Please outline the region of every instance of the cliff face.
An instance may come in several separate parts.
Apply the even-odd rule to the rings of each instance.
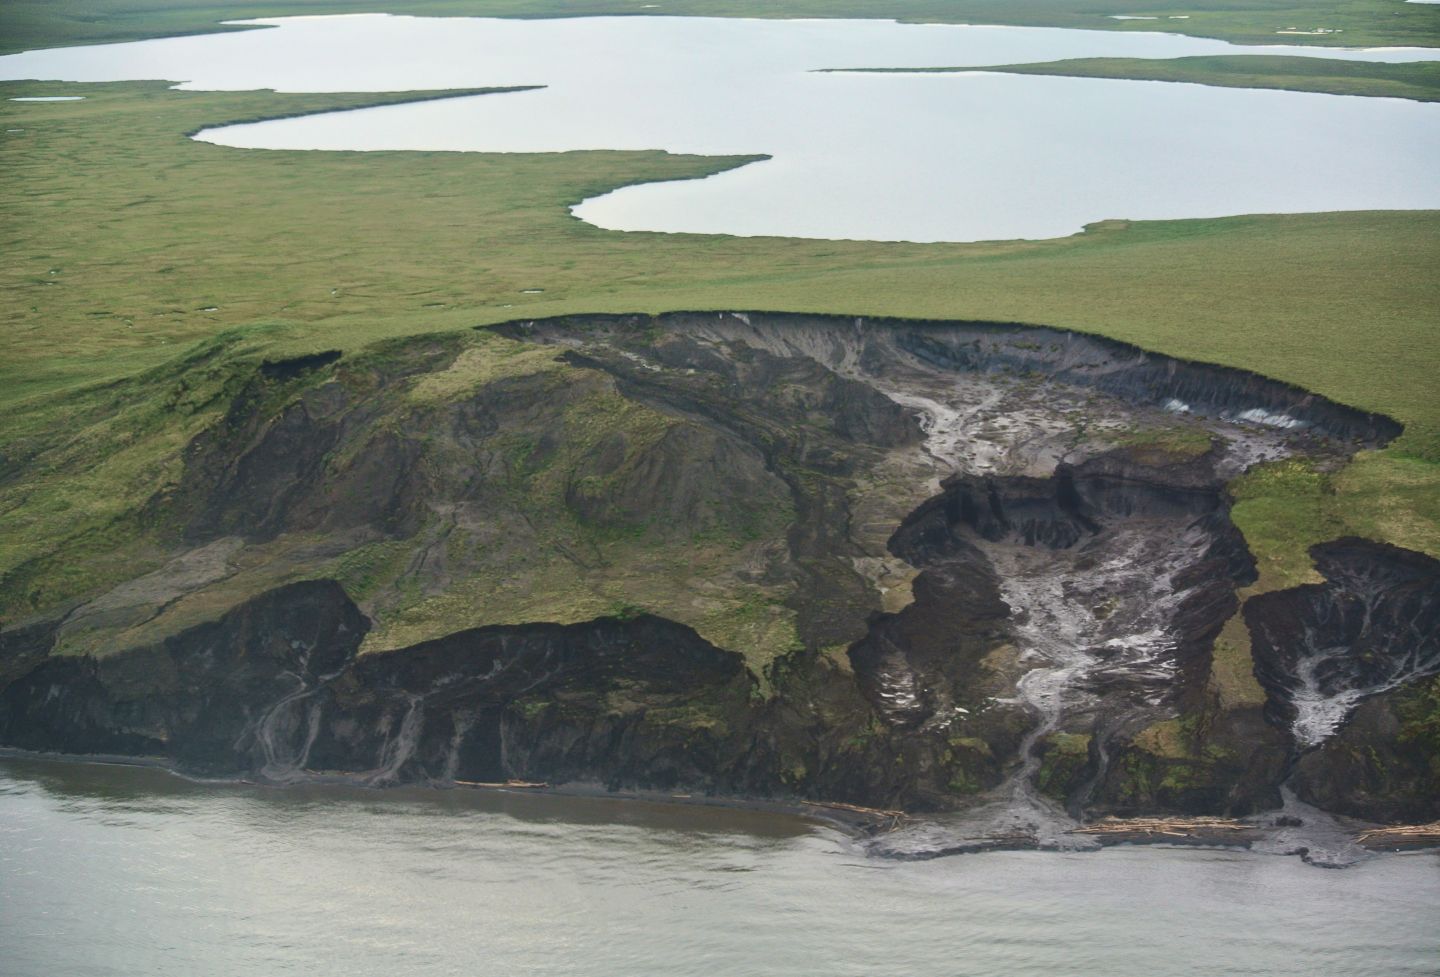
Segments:
[[[222,408],[177,457],[178,474],[135,510],[137,564],[102,585],[65,593],[46,563],[23,568],[4,582],[3,604],[18,621],[0,632],[0,744],[37,750],[159,756],[190,772],[283,781],[339,775],[372,783],[538,780],[803,797],[938,811],[1002,804],[1052,817],[1163,811],[1245,812],[1276,804],[1282,780],[1322,807],[1380,818],[1439,815],[1420,690],[1439,669],[1435,560],[1365,541],[1338,541],[1314,553],[1325,582],[1253,598],[1244,608],[1267,701],[1262,711],[1220,707],[1211,690],[1212,648],[1256,570],[1231,516],[1224,484],[1256,461],[1300,455],[1334,459],[1397,434],[1395,424],[1251,375],[1168,360],[1109,342],[1049,330],[967,323],[923,324],[755,314],[679,314],[661,317],[577,317],[384,346],[354,359],[326,355],[259,364],[232,382]]]

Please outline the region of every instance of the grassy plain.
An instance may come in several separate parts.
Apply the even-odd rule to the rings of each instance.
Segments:
[[[706,175],[747,161],[640,153],[505,154],[254,152],[194,142],[183,134],[211,123],[374,102],[377,96],[183,92],[157,84],[74,85],[6,83],[0,95],[84,93],[83,103],[0,103],[5,129],[0,145],[5,351],[0,367],[0,406],[14,412],[37,395],[133,374],[176,356],[183,345],[235,326],[262,330],[266,343],[285,351],[356,347],[380,338],[575,311],[656,311],[681,308],[750,308],[1034,322],[1103,333],[1175,355],[1243,366],[1404,420],[1406,453],[1440,460],[1440,404],[1432,382],[1440,368],[1439,218],[1427,212],[1348,213],[1150,222],[1106,221],[1068,239],[931,245],[611,232],[575,220],[566,206],[616,185]]]
[[[1236,55],[1164,59],[1116,58],[1071,59],[1052,62],[990,66],[979,69],[960,67],[940,67],[921,70],[931,72],[999,71],[1007,73],[1192,83],[1223,87],[1294,90],[1343,95],[1404,98],[1420,101],[1440,101],[1440,63],[1427,62],[1396,64],[1345,61],[1305,57]],[[913,73],[916,69],[854,69],[859,72],[884,72]]]

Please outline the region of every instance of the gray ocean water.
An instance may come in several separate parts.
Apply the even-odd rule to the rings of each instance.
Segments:
[[[1209,850],[1118,848],[1096,853],[1002,852],[908,864],[868,858],[839,832],[801,820],[766,814],[620,801],[458,791],[267,788],[191,783],[153,769],[0,760],[0,968],[7,977],[115,975],[558,975],[624,977],[699,975],[1147,975],[1407,975],[1440,974],[1440,854],[1386,855],[1342,871],[1314,869],[1293,858]]]

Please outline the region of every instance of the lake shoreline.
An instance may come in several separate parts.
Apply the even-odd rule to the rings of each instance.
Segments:
[[[468,782],[376,784],[356,776],[318,773],[282,782],[236,777],[205,777],[185,773],[161,758],[100,754],[71,754],[0,747],[0,759],[27,762],[153,769],[194,785],[228,787],[258,787],[281,791],[292,788],[337,787],[381,792],[397,788],[427,792],[469,791],[498,795],[525,795],[763,814],[809,822],[835,830],[861,845],[905,826],[927,823],[927,815],[815,801],[681,793],[651,789],[613,790],[598,782],[577,781],[556,785],[517,782],[486,784]],[[1063,853],[1093,853],[1116,847],[1188,848],[1298,857],[1307,864],[1322,868],[1347,868],[1356,863],[1334,863],[1313,859],[1305,846],[1289,850],[1267,850],[1254,845],[1266,837],[1266,827],[1285,826],[1287,817],[1278,809],[1242,819],[1188,818],[1105,819],[1080,826],[1071,834],[1095,841],[1088,847],[1049,846],[1020,836],[970,839],[956,844],[915,851],[867,849],[869,855],[887,861],[929,861],[958,855],[1024,851]],[[1357,846],[1372,855],[1411,854],[1440,850],[1440,825],[1380,825],[1348,819]]]

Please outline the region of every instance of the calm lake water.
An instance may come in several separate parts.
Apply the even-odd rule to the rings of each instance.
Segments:
[[[0,969],[9,977],[111,975],[462,974],[632,977],[698,975],[1068,975],[1385,976],[1435,974],[1440,963],[1440,856],[1427,853],[1380,857],[1341,872],[1311,868],[1292,858],[1217,851],[1122,848],[1096,853],[995,853],[908,864],[867,858],[837,832],[788,817],[622,801],[416,790],[276,789],[194,784],[148,769],[0,759]]]
[[[823,73],[824,68],[982,66],[1083,57],[1165,58],[1220,53],[1275,53],[1395,62],[1436,59],[1436,49],[1337,50],[1279,46],[1247,47],[1179,35],[855,21],[788,21],[639,17],[523,21],[361,16],[264,20],[265,30],[20,54],[0,59],[0,77],[100,81],[165,77],[196,89],[273,88],[292,91],[414,90],[453,87],[544,85],[542,90],[341,113],[208,130],[201,139],[245,148],[544,152],[591,149],[657,149],[707,155],[767,154],[774,158],[709,178],[626,188],[585,202],[574,213],[588,221],[612,229],[924,241],[1054,237],[1106,218],[1159,219],[1250,213],[1440,207],[1440,104],[1158,83],[1004,75]]]

